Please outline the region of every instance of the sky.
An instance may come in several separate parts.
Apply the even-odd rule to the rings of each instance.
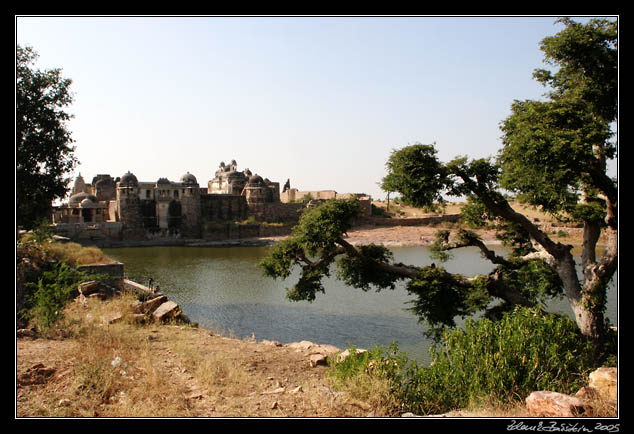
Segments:
[[[378,185],[386,173],[385,164],[392,151],[414,143],[435,144],[442,162],[464,155],[474,158],[494,156],[501,147],[499,124],[509,115],[513,100],[542,99],[546,89],[532,78],[533,70],[545,67],[539,41],[564,29],[555,16],[384,16],[296,17],[143,16],[15,16],[15,44],[32,47],[39,54],[36,69],[62,68],[62,76],[71,79],[74,102],[65,110],[74,116],[68,125],[79,164],[71,178],[81,174],[88,183],[96,174],[109,174],[116,178],[130,171],[141,181],[155,181],[163,177],[176,182],[188,171],[205,187],[221,163],[236,159],[239,171],[248,168],[254,173],[300,190],[335,190],[340,193],[367,193],[377,200],[386,197]]]

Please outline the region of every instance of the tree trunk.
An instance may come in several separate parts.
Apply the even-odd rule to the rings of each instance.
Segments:
[[[552,262],[562,281],[564,289],[574,314],[576,322],[582,334],[595,342],[595,348],[600,348],[604,340],[606,332],[604,317],[604,311],[606,295],[606,286],[616,270],[617,266],[618,235],[613,212],[609,212],[606,219],[608,235],[608,243],[605,252],[600,260],[596,261],[596,247],[601,231],[600,226],[595,222],[585,222],[584,231],[584,240],[582,256],[582,264],[585,280],[582,288],[571,251],[572,246],[554,242],[534,224],[521,214],[514,211],[506,200],[496,201],[487,192],[480,189],[474,189],[485,205],[495,214],[510,221],[520,224],[531,236],[552,258]],[[469,178],[464,177],[465,181]]]
[[[572,256],[569,252],[555,259],[557,270],[562,281],[577,324],[582,334],[594,341],[596,349],[600,349],[604,341],[607,330],[606,329],[604,313],[607,296],[607,285],[616,271],[618,255],[617,248],[617,232],[608,227],[608,244],[600,260],[596,261],[596,246],[600,233],[598,225],[586,222],[584,233],[584,241],[582,255],[582,263],[584,279],[583,287],[580,283]]]

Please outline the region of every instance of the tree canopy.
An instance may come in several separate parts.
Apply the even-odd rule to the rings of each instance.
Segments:
[[[66,122],[71,119],[71,115],[64,111],[73,101],[70,91],[71,80],[62,77],[60,68],[42,71],[34,68],[34,63],[38,56],[32,48],[17,46],[16,51],[16,212],[17,224],[22,227],[31,228],[49,215],[52,201],[67,194],[69,180],[64,178],[75,166],[77,161],[73,154],[72,138]]]
[[[437,160],[435,145],[415,144],[393,151],[386,164],[387,172],[381,184],[385,191],[399,192],[404,202],[420,207],[430,205],[444,195],[467,197],[467,203],[462,212],[464,227],[456,231],[439,231],[432,249],[436,258],[446,260],[451,250],[474,245],[495,267],[489,274],[469,277],[447,272],[442,266],[419,267],[397,263],[387,248],[375,245],[356,247],[349,244],[344,236],[357,215],[358,205],[355,200],[333,201],[306,211],[288,239],[273,248],[261,264],[266,276],[288,278],[294,265],[302,268],[299,282],[287,291],[290,300],[314,300],[317,292],[324,292],[322,278],[330,275],[331,264],[337,264],[337,276],[351,286],[365,290],[394,288],[396,282],[403,279],[412,298],[412,311],[430,326],[429,331],[437,336],[443,327],[455,327],[454,319],[482,312],[493,319],[517,305],[532,306],[542,304],[552,297],[567,297],[581,332],[600,346],[607,330],[604,314],[607,286],[617,267],[617,181],[608,177],[605,162],[617,155],[611,127],[617,113],[616,24],[608,20],[590,20],[586,25],[563,19],[566,28],[553,37],[545,38],[541,46],[547,62],[557,67],[557,72],[536,69],[534,77],[550,89],[546,101],[515,101],[511,108],[511,115],[501,123],[503,147],[496,157],[472,160],[462,155],[446,163]],[[584,275],[578,276],[570,245],[554,241],[534,222],[512,208],[506,197],[509,193],[522,202],[538,207],[560,219],[580,221],[585,225],[581,268]],[[492,227],[511,252],[507,257],[500,256],[486,246],[470,227]],[[597,257],[597,242],[602,231],[606,231],[609,241],[601,257]]]

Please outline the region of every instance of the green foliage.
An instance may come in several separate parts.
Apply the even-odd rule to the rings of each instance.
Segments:
[[[352,227],[355,218],[359,215],[360,207],[358,199],[353,198],[351,199],[337,199],[329,200],[318,206],[305,211],[301,216],[298,223],[293,229],[292,236],[308,255],[313,256],[325,251],[331,251],[334,247],[334,243],[345,233]]]
[[[498,217],[491,212],[477,196],[473,195],[467,195],[467,201],[461,211],[461,219],[468,227],[475,228],[484,228],[496,231],[496,238],[500,240],[503,245],[512,249],[512,255],[517,257],[522,256],[534,251],[528,232],[518,224]]]
[[[530,300],[536,303],[546,304],[547,299],[564,297],[564,292],[563,285],[557,271],[552,268],[543,259],[532,259],[527,261],[516,261],[517,266],[513,267],[497,266],[496,271],[500,273],[505,284],[509,287],[514,288],[520,292]]]
[[[526,101],[516,101],[512,106],[512,115],[504,121],[501,127],[503,134],[503,148],[500,152],[498,160],[504,170],[501,180],[501,187],[517,194],[519,201],[542,207],[545,211],[555,215],[567,211],[579,202],[579,194],[583,184],[587,183],[587,169],[594,166],[594,157],[592,145],[605,143],[609,137],[609,126],[599,122],[588,113],[581,104],[554,102]]]
[[[421,269],[418,275],[407,283],[407,290],[410,295],[416,296],[416,298],[408,302],[412,307],[407,309],[417,315],[420,321],[424,321],[429,325],[429,329],[426,333],[430,336],[438,338],[444,327],[455,327],[455,318],[460,317],[464,318],[473,314],[487,305],[490,299],[489,294],[480,286],[475,286],[460,275],[447,272],[443,267],[428,266]]]
[[[460,216],[461,221],[468,227],[476,229],[490,227],[490,221],[495,219],[495,218],[481,201],[473,194],[467,195],[467,200],[461,209]]]
[[[53,241],[48,227],[43,225],[20,237],[17,244],[17,277],[16,286],[18,287],[17,314],[19,320],[30,320],[42,330],[48,329],[53,323],[62,318],[62,312],[65,304],[76,296],[78,284],[85,281],[94,280],[101,282],[107,282],[112,278],[104,274],[88,274],[77,271],[74,267],[82,263],[93,263],[102,261],[106,258],[101,251],[94,247],[84,247],[75,243],[59,243]]]
[[[32,67],[38,56],[32,48],[17,46],[16,51],[16,216],[18,225],[30,229],[49,214],[51,201],[66,195],[68,180],[63,177],[72,170],[77,161],[73,155],[72,139],[66,124],[71,116],[62,110],[73,102],[70,90],[71,80],[62,78],[60,69],[43,71],[37,70]]]
[[[343,380],[349,380],[359,375],[370,373],[388,379],[392,384],[392,392],[402,404],[402,410],[411,411],[417,414],[437,414],[464,408],[483,402],[508,403],[522,401],[534,390],[550,390],[568,394],[576,392],[585,383],[588,372],[598,367],[592,357],[592,344],[581,335],[572,320],[568,317],[544,313],[536,308],[518,308],[494,322],[487,319],[467,320],[464,328],[445,333],[442,343],[431,347],[431,363],[428,367],[408,360],[404,353],[399,353],[396,344],[387,349],[378,346],[371,352],[355,354],[331,366],[331,375]]]
[[[534,74],[535,79],[545,85],[551,86],[553,90],[550,95],[552,99],[573,98],[585,101],[596,116],[608,122],[616,119],[618,102],[618,24],[616,20],[592,19],[583,24],[575,22],[568,18],[562,18],[557,21],[565,24],[565,29],[554,36],[543,38],[540,47],[545,55],[546,62],[557,66],[557,72],[553,73],[543,69],[536,70]]]
[[[42,276],[36,283],[32,282],[26,282],[25,287],[27,302],[26,308],[28,317],[32,320],[42,329],[47,329],[55,322],[63,317],[62,311],[66,303],[78,295],[77,287],[80,282],[90,280],[87,275],[76,270],[63,263],[57,263],[51,271],[44,272]]]
[[[436,157],[437,152],[434,145],[424,145],[418,143],[392,152],[386,164],[388,174],[382,179],[381,188],[387,192],[399,192],[403,203],[417,207],[433,206],[434,202],[443,200],[440,193],[446,186],[446,175],[443,165]]]
[[[566,18],[559,21],[567,27],[555,36],[545,38],[541,45],[546,61],[556,67],[557,72],[539,69],[534,72],[535,79],[551,88],[548,101],[515,101],[510,109],[512,113],[501,125],[503,145],[498,160],[503,170],[501,186],[518,194],[518,199],[534,205],[542,206],[544,210],[555,215],[563,211],[571,213],[578,204],[580,191],[600,187],[605,191],[614,191],[615,183],[606,179],[602,161],[614,158],[617,148],[610,140],[613,134],[610,124],[616,119],[618,104],[618,76],[617,25],[615,21],[593,19],[582,25]]]
[[[285,279],[290,276],[293,268],[297,265],[301,265],[301,274],[299,279],[293,287],[287,289],[286,297],[293,302],[303,300],[314,301],[317,292],[324,292],[321,279],[330,275],[330,265],[334,260],[337,247],[336,243],[352,225],[359,212],[359,203],[357,198],[344,200],[329,200],[318,206],[307,210],[302,214],[297,225],[293,229],[291,236],[274,246],[266,257],[260,261],[259,265],[265,276]],[[310,258],[319,257],[314,263]]]
[[[359,251],[360,255],[353,256],[349,255],[342,256],[337,262],[338,267],[337,278],[345,282],[347,285],[367,291],[373,286],[378,290],[386,288],[394,289],[396,281],[401,278],[393,273],[379,269],[374,265],[378,262],[387,264],[392,262],[393,258],[392,252],[388,249],[382,246],[371,244],[366,246],[360,246]]]
[[[574,393],[583,385],[589,371],[594,368],[592,356],[592,345],[581,336],[574,322],[567,317],[541,313],[538,309],[521,308],[505,315],[500,321],[480,320],[468,320],[464,328],[445,334],[444,345],[432,347],[432,366],[420,369],[417,373],[417,387],[410,400],[410,404],[425,413],[466,407],[479,399],[494,397],[502,402],[525,399],[527,395],[536,390],[550,390],[565,393]]]
[[[406,353],[399,350],[397,343],[393,342],[389,347],[379,345],[375,346],[370,350],[359,350],[353,345],[348,348],[348,356],[337,361],[335,358],[328,358],[329,366],[328,375],[343,383],[351,380],[363,374],[370,374],[382,378],[387,378],[397,385],[400,374],[417,363],[408,360]]]

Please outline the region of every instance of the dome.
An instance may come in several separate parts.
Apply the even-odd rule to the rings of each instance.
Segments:
[[[81,192],[71,196],[69,199],[69,204],[79,204],[83,203],[84,200],[89,200],[93,202],[97,202],[97,198],[93,195],[85,192]]]
[[[96,208],[99,206],[98,205],[95,200],[94,201],[91,197],[87,197],[81,201],[80,206],[82,208]]]
[[[197,181],[194,175],[193,175],[188,172],[186,174],[181,177],[180,182],[184,184],[197,184]]]
[[[134,187],[138,186],[138,181],[135,175],[128,171],[127,173],[122,176],[119,182],[120,185],[125,186],[130,186]]]
[[[262,177],[256,174],[256,175],[251,176],[248,183],[254,185],[259,185],[264,184]]]
[[[104,186],[114,183],[112,178],[102,178],[98,180],[94,183],[95,187]]]

